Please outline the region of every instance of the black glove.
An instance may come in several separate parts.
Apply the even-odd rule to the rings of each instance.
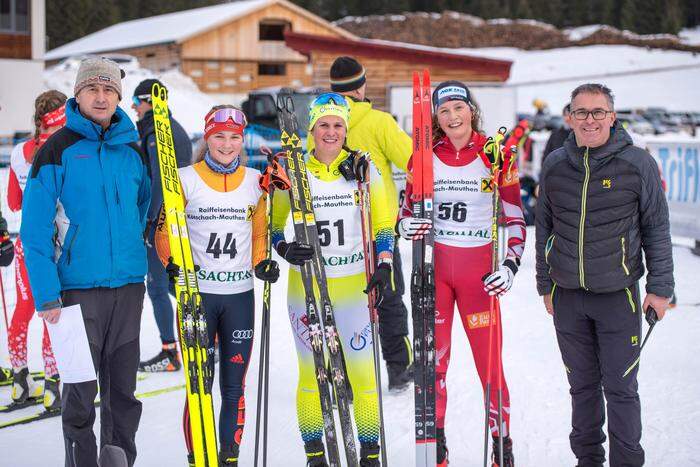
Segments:
[[[391,277],[392,267],[387,263],[380,263],[371,277],[364,292],[367,294],[372,290],[376,291],[378,300],[379,300],[384,290],[391,285]]]
[[[354,151],[349,154],[347,158],[339,164],[339,170],[343,176],[347,181],[357,181],[361,183],[365,182],[367,178],[367,171],[369,164],[369,154],[361,152]]]
[[[283,241],[277,244],[276,249],[278,254],[291,264],[298,266],[302,266],[304,262],[310,260],[313,256],[313,248],[309,245],[293,242],[287,243]]]
[[[0,232],[0,267],[4,267],[9,266],[12,262],[14,258],[14,246],[6,229]]]
[[[268,282],[274,283],[278,280],[280,273],[279,267],[277,262],[273,260],[268,259],[264,259],[256,265],[254,269],[255,277],[261,280]]]
[[[169,256],[167,265],[165,267],[166,272],[168,276],[170,284],[174,284],[176,280],[179,275],[180,268],[177,264],[173,263],[173,258]]]

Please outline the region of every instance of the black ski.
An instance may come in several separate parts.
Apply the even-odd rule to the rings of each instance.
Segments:
[[[338,408],[347,462],[349,466],[357,466],[358,462],[346,383],[347,377],[344,369],[341,349],[332,306],[329,295],[316,224],[302,146],[292,100],[290,95],[280,94],[277,101],[278,115],[281,131],[282,148],[286,152],[287,170],[291,185],[290,196],[292,217],[296,240],[312,246],[314,253],[312,261],[305,263],[301,270],[306,299],[306,311],[323,413],[327,446],[331,466],[340,466],[330,392],[328,388],[324,360],[323,343],[325,339],[330,359],[332,381],[338,401]],[[319,290],[321,309],[320,315],[313,288],[313,280],[314,274]]]
[[[0,422],[0,429],[16,426],[50,418],[61,416],[61,410],[59,409],[49,411],[45,410],[41,412],[21,417],[5,422]],[[184,384],[179,384],[177,385],[163,388],[136,394],[135,397],[138,399],[148,398],[186,388]],[[100,401],[98,398],[95,402],[95,407],[100,407]]]
[[[43,402],[43,395],[42,397],[30,398],[26,399],[25,401],[19,402],[12,401],[10,404],[6,405],[0,406],[0,413],[7,413],[42,404]]]

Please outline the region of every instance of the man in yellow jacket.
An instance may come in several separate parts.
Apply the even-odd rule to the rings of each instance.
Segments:
[[[366,79],[364,67],[352,57],[343,56],[337,58],[332,65],[330,71],[331,90],[345,96],[350,108],[349,128],[346,142],[349,149],[369,152],[372,160],[379,171],[390,195],[397,202],[391,207],[393,217],[397,218],[399,201],[397,189],[392,174],[392,165],[405,173],[412,150],[412,139],[400,128],[391,114],[372,108],[371,102],[365,99]],[[380,336],[382,351],[388,369],[390,389],[403,389],[412,381],[412,351],[408,335],[407,310],[402,300],[404,286],[398,246],[396,242],[393,260],[394,282],[395,290],[385,289],[379,308]],[[313,150],[313,139],[308,139],[308,151]]]

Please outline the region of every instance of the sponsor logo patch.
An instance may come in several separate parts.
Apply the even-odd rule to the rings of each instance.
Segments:
[[[366,346],[367,342],[366,338],[363,335],[355,333],[355,334],[350,340],[350,345],[352,349],[357,351],[361,350]]]
[[[240,343],[242,339],[243,340],[248,340],[252,338],[253,336],[253,331],[252,329],[248,329],[240,330],[237,329],[232,332],[232,342],[235,343]]]
[[[488,193],[494,192],[493,191],[493,184],[491,178],[482,178],[481,181],[481,192]]]
[[[467,316],[467,320],[469,329],[483,328],[489,326],[489,311],[480,312],[471,314]]]
[[[235,364],[244,364],[244,361],[241,353],[239,353],[230,358],[230,362],[234,363]]]
[[[458,97],[467,98],[467,94],[465,89],[460,87],[454,86],[448,86],[441,89],[438,93],[438,99],[442,99],[449,96],[451,97],[454,96]]]
[[[603,178],[602,183],[603,188],[610,189],[612,184],[611,179],[604,179]]]

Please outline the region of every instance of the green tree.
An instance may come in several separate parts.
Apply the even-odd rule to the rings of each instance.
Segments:
[[[665,14],[662,18],[660,32],[676,34],[681,30],[684,24],[683,9],[679,0],[665,0]]]
[[[622,29],[635,31],[637,28],[637,24],[638,0],[623,0],[620,10],[620,16],[619,25]]]

